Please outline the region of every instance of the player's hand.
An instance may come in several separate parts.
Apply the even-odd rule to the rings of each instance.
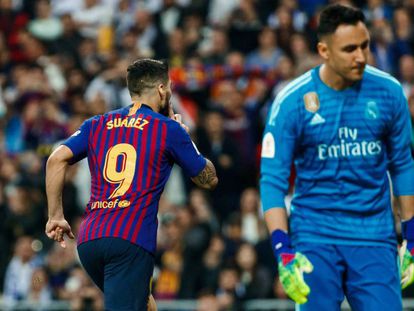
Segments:
[[[189,127],[185,125],[182,121],[182,117],[181,114],[173,114],[175,115],[171,118],[174,120],[179,123],[184,130],[188,133],[190,132]]]
[[[282,285],[287,295],[298,304],[303,304],[307,302],[307,297],[310,292],[310,288],[305,282],[303,278],[303,273],[309,273],[313,271],[313,266],[306,256],[299,252],[294,253],[283,253],[279,255],[278,266],[279,278]]]
[[[310,292],[310,287],[304,282],[303,273],[309,273],[313,271],[313,266],[306,256],[299,252],[295,252],[291,244],[290,238],[286,230],[276,229],[271,233],[271,242],[275,257],[278,263],[278,267],[279,279],[287,295],[298,304],[303,304],[307,302],[307,297]]]
[[[408,220],[402,220],[401,225],[403,240],[402,246],[399,250],[399,257],[401,280],[401,284],[403,290],[405,288],[414,282],[414,257],[413,259],[414,251],[414,217]]]
[[[150,294],[149,297],[147,305],[147,311],[157,311],[157,308],[156,303],[152,294]]]
[[[402,289],[404,289],[414,282],[414,259],[412,253],[414,249],[409,250],[407,246],[407,242],[408,241],[404,240],[400,249],[399,250],[400,269],[401,279],[401,285]]]
[[[56,219],[49,219],[46,225],[46,227],[45,232],[48,237],[49,238],[56,241],[60,243],[61,247],[66,248],[66,243],[64,239],[65,233],[70,239],[74,239],[75,237],[68,222],[64,219],[54,220]]]

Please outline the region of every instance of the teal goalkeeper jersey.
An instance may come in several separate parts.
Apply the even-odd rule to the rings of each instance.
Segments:
[[[410,151],[411,127],[407,102],[399,82],[391,76],[371,66],[367,66],[362,80],[342,91],[333,90],[321,81],[319,74],[320,67],[316,67],[288,84],[276,97],[270,110],[263,138],[260,183],[263,211],[276,207],[285,207],[284,200],[288,190],[288,181],[292,160],[296,169],[295,189],[290,212],[290,231],[293,243],[310,242],[357,245],[396,245],[393,215],[391,207],[389,173],[395,195],[414,195],[414,166]]]

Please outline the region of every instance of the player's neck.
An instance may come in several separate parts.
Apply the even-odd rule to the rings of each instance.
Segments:
[[[144,104],[150,107],[153,111],[158,112],[159,112],[159,106],[158,99],[154,98],[154,96],[146,95],[142,95],[144,96],[135,96],[131,98],[133,103],[133,108],[132,106],[131,110],[137,110],[140,108],[142,104]]]
[[[340,91],[345,89],[349,87],[353,84],[353,82],[345,79],[337,73],[331,68],[328,65],[324,64],[320,67],[319,74],[321,81],[331,88],[337,91]]]

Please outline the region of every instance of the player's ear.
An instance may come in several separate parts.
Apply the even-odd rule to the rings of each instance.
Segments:
[[[162,84],[164,83],[159,83],[157,88],[159,96],[160,96],[160,99],[164,99],[166,96],[167,91],[166,89],[166,85]]]
[[[319,41],[317,45],[317,49],[320,56],[325,60],[327,60],[329,57],[329,51],[328,46],[326,41]]]

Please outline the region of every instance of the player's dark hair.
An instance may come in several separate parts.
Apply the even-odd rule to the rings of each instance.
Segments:
[[[140,96],[144,90],[149,89],[155,87],[158,83],[162,83],[166,84],[169,79],[168,71],[169,71],[168,63],[166,61],[162,61],[153,59],[140,59],[135,61],[128,66],[127,73],[127,83],[128,89],[131,95],[136,95]]]
[[[336,4],[328,6],[321,11],[319,19],[319,24],[317,30],[317,34],[319,41],[323,37],[327,35],[333,34],[340,25],[355,25],[359,22],[365,23],[365,17],[362,11],[356,8]]]

